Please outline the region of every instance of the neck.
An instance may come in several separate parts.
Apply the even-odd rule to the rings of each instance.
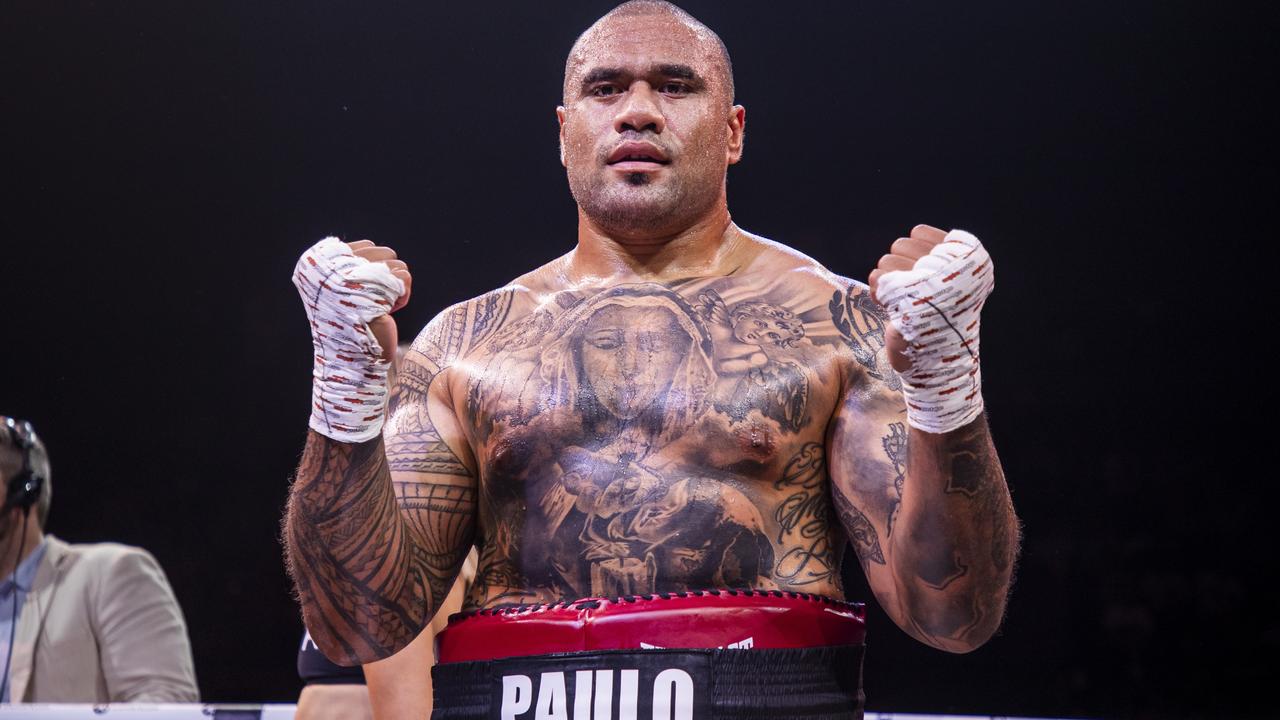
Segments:
[[[22,516],[15,511],[8,519],[8,526],[9,532],[3,533],[3,538],[0,542],[0,578],[8,578],[22,562],[34,552],[44,538],[44,534],[34,518],[28,517],[24,534]],[[21,556],[17,555],[21,545]]]
[[[744,260],[743,256],[748,249],[744,233],[733,224],[725,205],[719,204],[715,209],[689,226],[670,234],[653,235],[624,233],[601,226],[579,210],[578,244],[566,258],[565,278],[571,285],[608,285],[630,282],[661,282],[691,277],[730,273]]]

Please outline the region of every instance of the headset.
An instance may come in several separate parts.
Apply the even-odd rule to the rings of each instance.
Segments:
[[[5,501],[1,512],[8,512],[14,508],[21,508],[23,521],[18,550],[17,559],[21,560],[27,526],[28,510],[40,498],[45,478],[31,466],[30,453],[36,442],[36,435],[30,421],[16,421],[12,418],[5,418],[4,425],[7,431],[7,443],[15,446],[21,451],[22,459],[21,469],[8,480]],[[17,621],[18,605],[15,597],[7,655],[3,675],[0,679],[0,697],[8,689],[8,685]]]
[[[4,510],[17,507],[27,510],[39,499],[45,480],[43,476],[31,466],[30,453],[36,442],[36,435],[30,421],[17,421],[12,418],[6,418],[4,424],[7,430],[8,440],[21,452],[22,460],[21,468],[8,481]]]

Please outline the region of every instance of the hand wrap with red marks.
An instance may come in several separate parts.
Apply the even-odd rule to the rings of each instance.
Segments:
[[[405,292],[404,285],[385,264],[370,262],[353,254],[349,247],[337,238],[328,237],[305,251],[295,266],[293,281],[303,300],[311,327],[314,347],[313,384],[313,404],[309,426],[317,432],[340,442],[362,442],[375,438],[381,433],[386,407],[388,362],[381,360],[383,350],[368,326],[369,322],[390,312],[396,299]]]
[[[908,410],[908,422],[914,427],[930,433],[944,433],[962,427],[980,415],[983,409],[979,355],[980,310],[994,287],[994,272],[990,256],[976,237],[962,230],[953,230],[928,254],[918,259],[911,270],[886,272],[878,280],[877,297],[888,313],[892,324],[908,343],[904,353],[913,365],[907,372],[901,373]]]

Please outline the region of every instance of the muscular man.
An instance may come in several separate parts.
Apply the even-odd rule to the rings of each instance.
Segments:
[[[384,427],[382,348],[394,347],[396,330],[388,313],[408,299],[409,270],[385,247],[327,239],[304,254],[295,277],[311,318],[317,353],[313,417],[286,518],[287,555],[309,629],[326,654],[345,663],[369,662],[407,644],[429,622],[473,541],[481,554],[464,617],[446,629],[437,674],[437,717],[529,717],[608,716],[668,705],[680,716],[857,716],[861,702],[856,653],[832,650],[860,645],[858,608],[843,604],[839,572],[842,550],[851,542],[878,602],[900,627],[923,642],[954,653],[973,650],[992,636],[1001,620],[1017,549],[1018,526],[982,410],[977,339],[978,313],[992,285],[992,265],[974,236],[920,225],[893,243],[866,285],[831,273],[813,259],[735,226],[726,207],[726,172],[742,158],[745,109],[735,104],[728,53],[714,32],[671,4],[644,0],[620,5],[582,34],[568,56],[559,118],[561,157],[580,214],[576,248],[499,289],[444,310],[414,340]],[[774,610],[800,618],[775,638],[757,618]],[[446,698],[451,683],[466,685],[466,702]],[[726,608],[738,613],[733,624],[713,627]],[[560,655],[534,662],[527,648]]]

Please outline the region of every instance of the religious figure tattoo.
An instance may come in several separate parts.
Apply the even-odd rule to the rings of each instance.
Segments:
[[[478,530],[487,547],[469,603],[478,606],[596,595],[634,594],[715,586],[838,588],[838,531],[830,505],[820,423],[815,422],[814,391],[820,387],[826,407],[817,416],[830,416],[836,374],[818,374],[840,346],[823,294],[790,306],[797,298],[778,289],[751,287],[723,280],[623,284],[595,292],[578,290],[557,293],[490,335],[467,380],[466,405],[479,453],[482,494]]]

